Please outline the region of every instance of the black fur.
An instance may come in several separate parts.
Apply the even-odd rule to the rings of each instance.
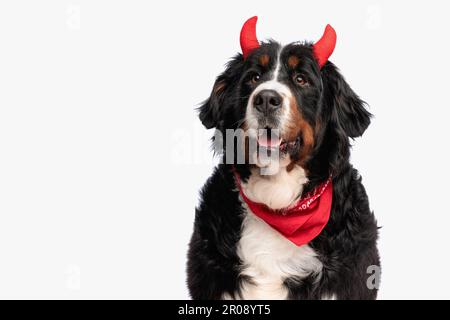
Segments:
[[[332,63],[328,62],[320,69],[314,58],[310,43],[289,45],[283,49],[282,60],[293,54],[300,57],[299,69],[311,85],[305,88],[297,88],[290,80],[291,74],[287,70],[282,76],[285,82],[295,93],[303,114],[314,129],[316,143],[305,165],[309,180],[305,192],[322,182],[331,174],[333,179],[333,199],[331,217],[323,232],[309,244],[318,253],[324,267],[322,276],[318,282],[308,279],[285,278],[285,284],[289,291],[289,299],[316,299],[333,294],[339,299],[376,299],[377,290],[368,288],[366,284],[368,276],[367,269],[370,265],[380,265],[376,245],[378,230],[374,216],[369,207],[368,198],[358,173],[349,162],[350,150],[350,139],[361,136],[370,123],[370,114],[365,108],[364,102],[356,95]],[[220,164],[202,189],[200,204],[196,210],[194,228],[188,255],[188,288],[193,299],[220,299],[225,292],[232,296],[239,291],[241,281],[252,281],[240,278],[241,262],[235,250],[240,237],[243,212],[230,165]],[[244,61],[241,55],[234,57],[217,80],[210,97],[200,108],[200,118],[205,127],[223,131],[228,128],[236,129],[245,115],[247,102],[253,88],[247,81],[254,70],[261,73],[263,82],[273,65],[269,64],[266,68],[258,65],[258,57],[265,53],[274,58],[280,47],[276,42],[271,41],[262,45]],[[235,166],[244,181],[249,176],[249,165],[244,164]]]

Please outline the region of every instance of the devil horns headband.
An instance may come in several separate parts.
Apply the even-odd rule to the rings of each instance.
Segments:
[[[337,38],[335,30],[329,25],[327,25],[321,39],[316,42],[313,46],[314,54],[320,67],[324,65],[333,52],[336,44],[336,38]],[[244,60],[252,51],[260,46],[259,42],[256,35],[256,30],[257,16],[254,16],[246,21],[243,26],[241,30],[240,37],[240,43],[242,50]]]

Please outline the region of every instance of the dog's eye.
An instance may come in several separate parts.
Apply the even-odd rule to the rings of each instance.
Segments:
[[[298,85],[303,86],[307,84],[308,83],[306,79],[300,75],[295,75],[294,78],[294,80]]]
[[[260,74],[256,73],[253,75],[252,74],[251,81],[253,83],[257,83],[260,79],[261,78]]]

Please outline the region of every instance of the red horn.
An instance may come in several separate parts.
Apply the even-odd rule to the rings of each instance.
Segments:
[[[321,68],[326,62],[333,52],[335,47],[336,43],[337,36],[335,30],[328,24],[325,29],[324,33],[319,41],[316,42],[313,46],[314,53],[318,63]]]
[[[260,46],[259,42],[256,36],[256,25],[258,17],[254,16],[246,21],[243,26],[241,30],[240,37],[240,43],[243,55],[243,57],[245,60],[250,53],[252,51]]]

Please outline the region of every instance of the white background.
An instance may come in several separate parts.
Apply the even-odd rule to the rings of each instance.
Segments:
[[[450,218],[448,206],[448,127],[449,57],[448,32],[450,26],[447,1],[160,1],[4,1],[0,2],[0,298],[188,298],[185,282],[186,253],[200,188],[210,174],[215,161],[209,151],[209,133],[202,128],[194,108],[209,95],[215,77],[230,57],[240,50],[238,38],[242,23],[250,16],[259,15],[258,34],[261,39],[272,38],[284,42],[318,39],[327,23],[333,24],[338,34],[338,45],[332,58],[357,93],[368,102],[375,117],[364,137],[354,143],[352,161],[362,174],[374,211],[382,228],[379,245],[383,270],[379,298],[450,298],[448,233]]]

